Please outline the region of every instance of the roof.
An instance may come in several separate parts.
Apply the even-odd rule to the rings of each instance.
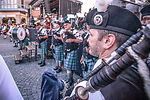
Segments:
[[[37,7],[41,4],[43,0],[33,0],[28,4],[32,6],[32,8]]]
[[[29,4],[29,5],[33,5],[34,3],[38,1],[39,0],[32,0]]]
[[[33,0],[28,4],[31,5],[32,5],[38,1],[38,2],[42,2],[44,0]],[[80,3],[82,6],[83,3],[81,1],[77,0],[68,0],[73,2]]]
[[[83,3],[81,1],[77,0],[68,0],[73,2],[80,3],[82,6]]]
[[[27,12],[27,10],[22,8],[8,8],[6,9],[0,9],[0,11],[16,11]]]

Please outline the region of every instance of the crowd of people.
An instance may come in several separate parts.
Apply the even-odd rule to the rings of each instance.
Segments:
[[[108,6],[107,10],[99,12],[96,8],[92,10],[87,14],[86,19],[87,26],[86,27],[86,35],[82,34],[74,29],[72,29],[72,24],[68,21],[64,21],[64,29],[60,31],[60,22],[54,22],[54,28],[55,29],[53,36],[53,42],[52,46],[54,47],[55,52],[56,68],[53,69],[57,71],[55,72],[60,72],[62,67],[62,62],[64,62],[64,67],[67,71],[67,75],[68,79],[66,82],[63,82],[58,79],[56,74],[50,69],[44,72],[42,79],[43,79],[42,83],[42,92],[41,99],[44,100],[52,98],[55,99],[59,99],[59,93],[64,83],[68,83],[63,87],[69,88],[73,83],[73,73],[76,69],[79,61],[82,62],[84,61],[83,74],[84,77],[97,67],[102,63],[107,63],[111,57],[116,56],[115,51],[119,47],[127,40],[133,35],[138,32],[141,27],[146,25],[150,22],[149,18],[150,12],[150,6],[148,5],[141,10],[142,20],[140,21],[140,17],[126,9],[110,5],[112,6]],[[143,79],[140,75],[138,71],[138,65],[134,64],[121,73],[114,82],[108,85],[103,87],[98,91],[89,94],[88,100],[144,100],[148,100],[148,94],[144,87]],[[83,43],[82,54],[81,60],[79,57],[78,50],[81,52],[78,46],[81,43]],[[82,86],[86,87],[87,81],[84,81],[79,83],[76,87],[78,86]],[[71,94],[72,97],[75,93],[75,87]],[[47,78],[47,74],[55,75]],[[56,91],[57,89],[57,94],[53,93],[54,87]],[[56,84],[51,84],[54,80]],[[83,36],[85,38],[80,38]],[[65,55],[61,52],[63,51]],[[148,65],[149,60],[147,60]],[[57,88],[55,87],[57,83]],[[53,77],[55,78],[53,81]],[[88,44],[87,46],[86,41]],[[97,58],[94,57],[99,57]]]
[[[54,50],[54,51],[53,55],[56,62],[56,65],[54,69],[58,73],[62,71],[62,67],[64,67],[67,71],[67,76],[68,80],[66,82],[68,83],[68,87],[69,86],[73,84],[73,72],[74,72],[80,68],[79,66],[83,65],[83,76],[87,75],[92,69],[94,65],[98,58],[93,56],[88,53],[87,38],[89,37],[89,33],[88,35],[87,30],[84,29],[85,31],[77,29],[77,26],[73,20],[63,20],[51,19],[50,17],[46,17],[44,21],[41,21],[41,23],[38,23],[37,29],[38,27],[39,38],[41,50],[41,62],[37,63],[42,67],[47,63],[45,63],[47,51],[47,41],[48,35],[46,34],[49,34],[47,30],[48,29],[50,29],[51,28],[46,26],[50,24],[52,28],[51,31],[49,31],[52,37],[50,48]],[[88,26],[87,25],[86,29],[88,28]],[[48,23],[43,23],[46,22]],[[84,51],[83,49],[84,47]]]
[[[38,39],[41,51],[41,60],[38,64],[42,67],[46,65],[47,47],[47,42],[48,36],[52,36],[50,48],[54,50],[53,54],[56,64],[54,69],[50,68],[42,74],[41,95],[41,100],[58,100],[62,99],[60,95],[60,91],[61,91],[65,88],[69,89],[75,82],[73,77],[74,73],[80,69],[82,69],[82,73],[81,76],[84,77],[86,76],[95,69],[102,63],[106,65],[103,69],[108,67],[114,63],[115,63],[117,59],[109,63],[108,63],[111,58],[116,56],[116,50],[127,40],[133,35],[137,33],[141,29],[147,25],[150,21],[150,5],[145,5],[140,12],[141,16],[141,19],[139,19],[138,15],[124,8],[112,5],[108,5],[105,9],[100,9],[100,7],[96,9],[90,10],[88,14],[83,18],[71,19],[63,18],[61,15],[58,19],[57,16],[47,15],[44,19],[40,19],[40,20],[36,25],[38,35]],[[89,94],[88,100],[148,100],[150,97],[150,91],[145,91],[143,78],[138,71],[138,66],[135,62],[135,64],[130,66],[126,69],[119,75],[116,78],[113,82],[106,86],[100,87],[101,88],[93,93],[91,91]],[[5,39],[7,35],[6,32],[12,31],[11,25],[6,25],[4,26],[0,25],[1,31]],[[62,67],[66,69],[67,76],[67,80],[63,81],[64,80],[59,80],[56,73],[60,73],[62,71]],[[86,87],[88,79],[79,83],[68,96],[72,96],[75,94],[75,90],[77,86],[81,86]],[[20,49],[24,49],[23,47],[28,44],[24,41],[19,41],[20,45]],[[29,32],[26,29],[26,35],[27,33],[26,40],[29,36]],[[147,59],[146,62],[149,69],[149,59]],[[25,29],[24,25],[18,27],[21,27]],[[99,76],[95,82],[98,80]],[[8,98],[4,100],[9,100]]]

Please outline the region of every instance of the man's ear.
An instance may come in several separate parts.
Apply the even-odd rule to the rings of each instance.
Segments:
[[[114,34],[109,34],[105,36],[104,35],[103,41],[104,45],[102,46],[106,49],[108,49],[112,47],[112,45],[113,47],[116,42],[116,38]]]

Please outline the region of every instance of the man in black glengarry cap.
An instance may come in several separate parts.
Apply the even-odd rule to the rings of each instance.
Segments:
[[[143,8],[141,11],[142,17],[142,25],[144,25],[144,26],[148,24],[149,22],[150,24],[150,5],[147,5],[144,7]]]
[[[133,35],[137,33],[138,30],[141,26],[140,20],[134,14],[127,10],[116,6],[110,6],[106,7],[106,9],[103,8],[102,10],[98,8],[91,11],[87,16],[87,22],[90,28],[89,33],[90,31],[90,36],[88,40],[89,46],[89,52],[90,54],[99,58],[94,67],[94,69],[100,65],[103,61],[108,62],[112,57],[116,56],[116,54],[115,50],[119,47],[128,39]],[[131,66],[130,66],[119,75],[115,81],[108,85],[100,88],[100,90],[93,93],[89,92],[89,96],[88,100],[148,100],[144,88],[144,83],[138,71],[138,67],[134,65],[133,65]],[[84,81],[80,83],[76,86],[86,86],[87,83],[88,82]],[[111,61],[110,65],[115,62],[116,61]],[[73,95],[75,90],[76,89],[74,89],[71,95]],[[107,80],[103,79],[106,83],[107,83]],[[103,67],[106,68],[110,66],[108,66]],[[98,74],[96,78],[99,78]],[[94,80],[95,82],[98,80]]]
[[[53,69],[56,70],[57,73],[61,72],[62,70],[63,63],[64,59],[63,44],[62,39],[62,35],[60,31],[61,31],[61,24],[62,23],[58,22],[55,21],[53,25],[54,30],[52,39],[52,43],[51,48],[53,48],[55,52],[54,56],[55,55],[54,59],[55,58],[56,63],[56,67]]]
[[[87,14],[87,22],[90,28],[89,33],[90,31],[90,36],[87,41],[88,41],[89,45],[89,53],[94,56],[98,57],[99,59],[94,66],[94,69],[100,65],[101,63],[105,63],[105,64],[112,58],[116,56],[116,54],[115,50],[120,47],[123,43],[133,35],[137,33],[139,29],[142,26],[140,20],[131,12],[125,9],[115,6],[105,6],[108,4],[102,4],[106,7],[100,7],[91,11]],[[106,86],[102,87],[97,91],[93,93],[89,92],[89,96],[88,100],[149,100],[145,91],[143,79],[140,75],[138,71],[138,65],[137,67],[135,63],[134,65],[130,66],[121,73],[113,82]],[[86,87],[87,81],[82,81],[84,82],[80,82],[77,86],[82,86]],[[103,80],[104,80],[104,84],[108,82],[109,81],[101,78],[102,79],[100,79],[99,75],[96,75],[98,79]],[[113,64],[113,63],[117,61],[113,60],[109,65]],[[71,95],[75,94],[75,89],[74,89]],[[103,3],[103,0],[100,0],[101,3]],[[106,68],[110,66],[105,66],[104,69]],[[96,80],[92,80],[96,82],[98,81]],[[103,75],[105,79],[105,75],[103,74]],[[102,70],[101,73],[104,73]],[[100,5],[98,2],[96,3]],[[115,70],[117,69],[113,69],[113,71]],[[109,75],[109,70],[108,73]],[[99,86],[94,86],[97,87]]]

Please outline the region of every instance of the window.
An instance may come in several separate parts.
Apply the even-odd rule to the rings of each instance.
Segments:
[[[18,0],[0,0],[0,9],[14,8],[17,8],[17,5],[20,4],[18,2],[20,1]],[[17,3],[18,3],[18,4],[17,4]]]

